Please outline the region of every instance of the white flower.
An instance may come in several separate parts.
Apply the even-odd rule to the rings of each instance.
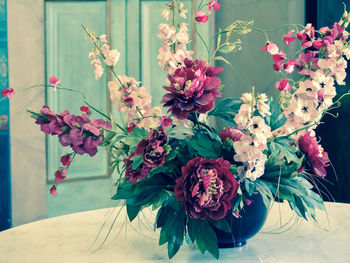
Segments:
[[[237,115],[235,116],[234,120],[237,124],[239,129],[245,129],[248,125],[251,118],[252,112],[252,106],[248,104],[242,104]]]

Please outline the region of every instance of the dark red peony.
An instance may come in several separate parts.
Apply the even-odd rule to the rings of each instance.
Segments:
[[[219,135],[223,143],[224,142],[227,140],[225,139],[229,139],[235,142],[235,141],[239,141],[244,134],[244,132],[242,132],[237,126],[235,127],[228,127],[227,129],[223,129]]]
[[[217,220],[224,218],[228,210],[232,208],[231,199],[236,196],[239,185],[230,170],[230,163],[222,158],[216,159],[207,159],[200,157],[196,157],[189,161],[186,166],[182,167],[182,176],[176,180],[174,192],[176,199],[183,202],[184,209],[186,210],[190,217],[204,219],[208,217]]]
[[[298,142],[300,150],[306,155],[307,159],[312,167],[313,173],[323,178],[326,176],[326,171],[325,167],[329,166],[329,160],[327,152],[324,152],[323,148],[319,145],[315,136],[310,136],[311,132],[309,132],[304,135],[299,137],[299,138]]]
[[[143,140],[139,142],[135,150],[129,157],[124,160],[126,163],[126,176],[130,181],[131,183],[135,183],[139,180],[144,179],[148,174],[150,169],[154,167],[158,167],[163,165],[165,161],[166,151],[163,146],[167,143],[168,138],[163,128],[159,128],[158,130],[152,130],[148,136],[147,140]],[[132,158],[137,155],[142,155],[143,163],[136,169],[132,169],[132,165],[133,163]]]
[[[169,92],[163,96],[161,103],[164,103],[164,107],[169,107],[171,108],[167,111],[172,113],[177,118],[182,120],[187,118],[190,112],[204,113],[210,110],[214,104],[214,99],[222,95],[218,91],[221,81],[216,75],[222,72],[224,68],[212,67],[205,61],[197,60],[193,61],[185,58],[185,66],[177,69],[174,74],[168,76],[168,80],[171,82],[169,86],[162,87]]]

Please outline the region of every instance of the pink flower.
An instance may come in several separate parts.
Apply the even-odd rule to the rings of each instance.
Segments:
[[[85,106],[81,106],[80,109],[83,113],[84,111],[89,117],[91,115],[91,111],[89,107]]]
[[[311,132],[308,132],[304,135],[299,137],[298,143],[299,145],[300,150],[306,155],[308,161],[311,166],[314,173],[319,176],[323,178],[326,176],[326,172],[325,167],[329,166],[329,160],[327,152],[324,152],[323,148],[319,145],[315,136],[311,136]]]
[[[194,218],[205,219],[209,217],[215,220],[221,219],[225,217],[227,212],[232,208],[231,199],[237,195],[239,184],[230,170],[231,164],[222,158],[216,159],[207,159],[200,157],[196,157],[189,161],[186,166],[182,167],[182,176],[177,179],[174,191],[175,196],[177,200],[183,202],[183,207],[190,217]]]
[[[219,135],[222,141],[223,142],[224,142],[228,139],[229,139],[233,141],[239,141],[244,134],[237,126],[235,127],[228,127],[227,129],[223,129],[220,133],[220,135]]]
[[[286,57],[286,54],[282,51],[280,51],[280,52],[274,55],[273,56],[273,61],[277,64],[279,64],[283,62]]]
[[[212,67],[205,61],[197,60],[193,61],[185,58],[185,66],[177,69],[174,74],[168,75],[168,79],[171,85],[162,87],[169,92],[163,96],[161,103],[164,103],[164,107],[169,107],[171,108],[167,111],[172,113],[176,119],[185,120],[191,112],[204,113],[208,111],[213,107],[215,98],[222,96],[218,91],[221,81],[216,75],[222,72],[224,68]]]
[[[54,91],[58,90],[57,89],[57,88],[61,82],[61,79],[58,79],[54,76],[53,76],[49,78],[49,83],[54,85]]]
[[[1,95],[2,97],[6,97],[6,96],[10,99],[12,99],[14,97],[15,93],[13,89],[11,88],[6,88],[8,89],[4,89],[1,91]]]
[[[212,8],[216,11],[220,9],[221,5],[216,1],[218,0],[213,0],[215,1],[208,1],[208,13],[211,14],[211,10]]]
[[[288,73],[292,73],[294,70],[294,65],[296,64],[295,60],[290,60],[288,61],[284,64],[283,65],[284,70]]]
[[[172,119],[167,116],[165,116],[163,115],[160,120],[161,121],[161,125],[162,127],[166,127],[172,125]]]
[[[296,37],[291,37],[291,35],[296,31],[292,30],[291,31],[287,33],[284,37],[284,43],[289,46],[291,42],[295,41],[296,39]]]
[[[127,128],[128,132],[129,133],[130,133],[134,131],[134,128],[138,128],[138,126],[134,123],[130,123],[128,129]]]
[[[275,85],[276,89],[280,90],[281,91],[288,91],[290,90],[290,86],[288,80],[285,78],[283,79],[279,82],[276,82]]]
[[[53,185],[50,189],[50,194],[55,197],[59,194],[57,194],[57,189],[55,185]]]
[[[59,167],[59,168],[55,173],[55,179],[56,183],[61,183],[63,179],[65,179],[67,175],[67,169],[64,167]]]
[[[274,55],[278,53],[279,51],[279,49],[277,45],[271,42],[267,42],[262,48],[261,51],[266,51],[270,53],[272,55]]]
[[[208,21],[208,17],[203,11],[199,10],[196,13],[196,19],[195,17],[196,21],[200,24],[203,24],[207,22]]]
[[[63,165],[66,166],[70,166],[71,162],[71,161],[75,160],[71,157],[72,156],[68,154],[63,156],[62,156],[60,160]]]

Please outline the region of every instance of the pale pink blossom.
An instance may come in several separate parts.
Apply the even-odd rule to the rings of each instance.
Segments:
[[[275,88],[281,91],[289,91],[291,87],[290,86],[289,81],[288,83],[288,79],[285,78],[280,81],[275,83]]]
[[[275,55],[279,53],[279,49],[277,45],[276,44],[271,42],[267,42],[264,46],[265,47],[262,47],[261,51],[266,51],[270,53],[271,55]]]
[[[53,76],[49,78],[49,83],[54,85],[54,91],[56,91],[58,86],[60,85],[61,81],[61,79],[58,79],[54,76]]]
[[[163,9],[161,15],[162,17],[166,19],[167,22],[169,20],[170,10],[169,9]]]
[[[50,194],[55,197],[59,194],[57,194],[57,189],[55,185],[53,185],[50,189]]]
[[[102,42],[107,43],[108,42],[105,34],[103,34],[99,36],[99,40]]]

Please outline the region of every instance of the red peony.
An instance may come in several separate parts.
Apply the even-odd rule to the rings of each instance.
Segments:
[[[311,132],[309,132],[304,135],[299,137],[298,143],[301,151],[306,155],[307,159],[312,167],[313,172],[317,175],[323,178],[326,176],[326,172],[325,167],[329,166],[329,160],[327,152],[324,152],[323,148],[319,145],[315,136],[310,136]]]
[[[221,80],[215,76],[223,71],[223,68],[212,67],[205,61],[198,60],[194,61],[185,58],[185,66],[177,69],[174,74],[167,76],[170,82],[169,86],[162,87],[169,92],[163,96],[161,103],[164,103],[164,107],[169,107],[171,108],[167,111],[172,113],[177,118],[182,120],[187,118],[190,112],[204,113],[210,110],[214,104],[214,99],[222,95],[218,92],[218,88],[221,84]]]
[[[166,151],[163,146],[166,144],[168,139],[163,128],[159,128],[158,130],[152,130],[148,136],[147,140],[143,140],[139,142],[135,150],[129,157],[124,160],[126,163],[126,171],[125,176],[129,179],[131,183],[135,183],[139,180],[144,179],[148,174],[150,169],[154,167],[158,167],[163,165],[165,161]],[[131,159],[136,155],[143,155],[143,162],[137,169],[133,170],[132,165],[133,161]]]
[[[236,141],[240,141],[241,137],[244,135],[244,131],[243,133],[237,126],[235,127],[228,127],[227,129],[223,129],[219,135],[223,143],[224,142],[227,140],[225,139],[229,139],[235,142]]]
[[[208,217],[217,220],[224,218],[228,210],[232,208],[231,199],[236,196],[239,185],[230,170],[230,163],[222,158],[216,159],[207,159],[200,157],[196,157],[189,161],[186,166],[182,167],[182,176],[176,180],[174,192],[176,199],[183,202],[184,208],[192,218],[197,218],[204,219]]]

